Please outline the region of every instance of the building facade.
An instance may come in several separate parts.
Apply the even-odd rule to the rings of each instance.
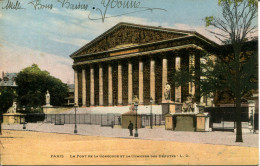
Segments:
[[[210,40],[195,32],[191,31],[186,31],[157,27],[147,26],[125,23],[119,23],[90,42],[69,56],[74,60],[73,66],[74,72],[75,93],[74,94],[75,104],[82,106],[99,106],[128,105],[132,103],[133,96],[137,96],[139,100],[139,104],[144,105],[150,104],[150,99],[153,99],[154,104],[159,104],[165,100],[164,94],[166,82],[171,85],[171,101],[182,102],[190,95],[195,96],[196,100],[200,102],[200,97],[199,82],[200,78],[198,75],[198,80],[185,86],[175,87],[174,74],[177,70],[183,69],[188,70],[192,67],[199,68],[201,55],[206,52],[213,55],[217,50],[218,45]]]
[[[15,88],[17,87],[15,79],[17,77],[17,73],[6,73],[2,72],[2,78],[0,78],[0,87],[4,87]]]

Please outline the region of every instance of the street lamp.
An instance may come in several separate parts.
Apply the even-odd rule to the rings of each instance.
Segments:
[[[75,109],[75,124],[74,133],[77,133],[77,126],[76,117],[76,113],[77,109],[75,108],[77,108],[77,104],[75,103],[74,107]]]
[[[152,128],[153,124],[153,121],[152,110],[153,98],[151,96],[150,101],[151,105],[150,110],[150,127],[152,130],[153,126]]]
[[[134,103],[134,108],[136,112],[136,118],[135,131],[134,137],[138,137],[138,133],[137,124],[137,115],[138,103],[136,100]]]

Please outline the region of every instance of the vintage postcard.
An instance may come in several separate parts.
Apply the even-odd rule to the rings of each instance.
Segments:
[[[99,0],[0,0],[0,165],[7,165],[255,165],[259,165],[258,89],[258,0]]]

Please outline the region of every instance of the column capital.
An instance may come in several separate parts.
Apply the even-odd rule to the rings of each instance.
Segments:
[[[95,64],[93,63],[89,64],[90,69],[91,68],[94,68]]]

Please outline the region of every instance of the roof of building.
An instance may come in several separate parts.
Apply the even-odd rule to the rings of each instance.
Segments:
[[[177,30],[178,29],[165,28],[161,27],[151,26],[136,24],[122,22],[117,24],[93,40],[82,47],[78,50],[71,54],[70,57],[72,58],[76,57],[84,52],[94,45],[97,44],[103,40],[107,38],[106,37],[114,33],[120,28],[125,27],[136,28],[144,30],[150,30],[154,32],[160,32],[164,33],[178,35],[173,37],[169,36],[166,40],[170,40],[174,38],[177,39],[177,38],[190,37],[194,37],[198,38],[203,41],[215,46],[219,46],[218,44],[212,41],[200,34],[195,31]]]
[[[5,73],[3,77],[0,81],[0,86],[9,86],[16,87],[17,86],[15,80],[16,76],[17,78],[17,73]]]

